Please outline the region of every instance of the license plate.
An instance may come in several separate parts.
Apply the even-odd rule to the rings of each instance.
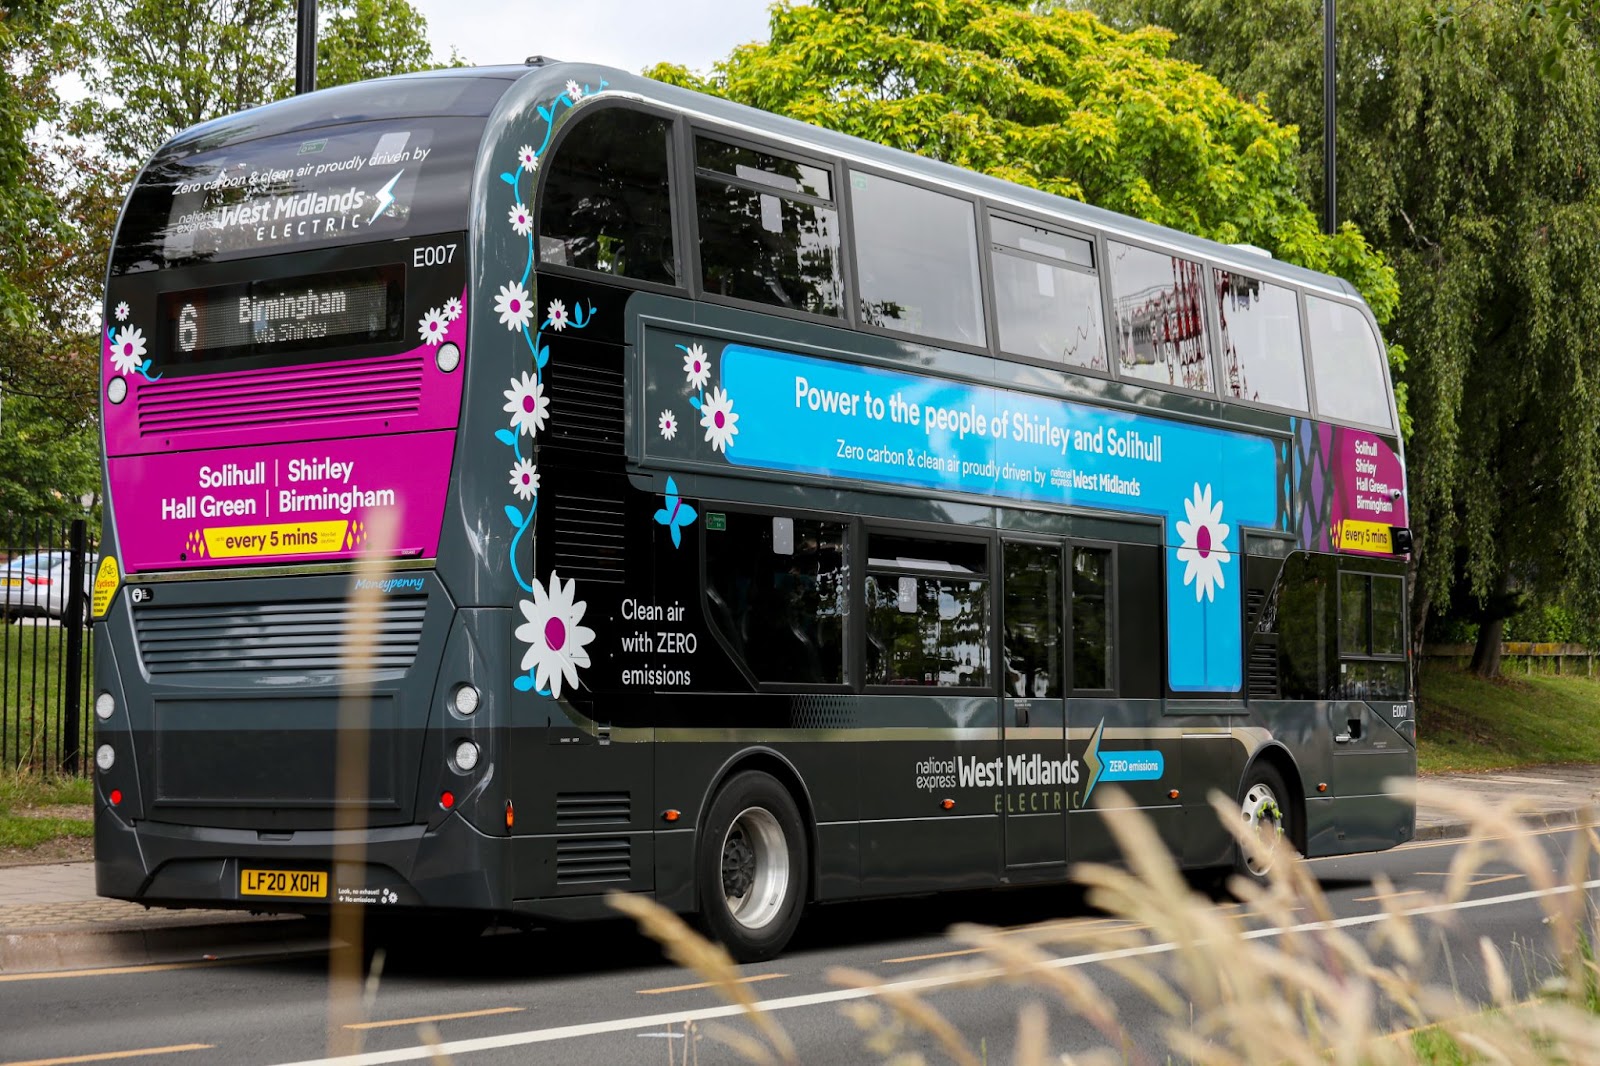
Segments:
[[[19,588],[23,586],[23,581],[18,579],[8,579],[4,582],[6,587],[15,588]]]
[[[319,871],[297,871],[241,869],[240,894],[244,896],[266,896],[308,898],[325,898],[328,893],[328,873]]]

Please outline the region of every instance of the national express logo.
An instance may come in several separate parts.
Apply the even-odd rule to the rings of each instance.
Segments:
[[[1024,810],[1034,812],[1085,808],[1097,784],[1102,781],[1154,781],[1164,776],[1164,756],[1158,749],[1100,751],[1105,725],[1103,718],[1090,737],[1080,758],[1069,753],[1062,759],[1050,759],[1034,751],[986,759],[976,756],[930,757],[919,760],[915,766],[916,788],[929,793],[961,789],[996,789],[995,812]]]

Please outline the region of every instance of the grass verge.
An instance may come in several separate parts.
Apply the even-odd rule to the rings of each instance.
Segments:
[[[90,838],[93,831],[92,820],[59,813],[55,809],[88,806],[92,801],[92,783],[86,778],[42,778],[31,774],[0,774],[0,849],[29,849],[64,838]]]
[[[1534,674],[1485,681],[1452,666],[1437,662],[1425,664],[1421,672],[1418,701],[1419,768],[1425,773],[1481,771],[1551,763],[1600,763],[1600,681],[1579,677]]]

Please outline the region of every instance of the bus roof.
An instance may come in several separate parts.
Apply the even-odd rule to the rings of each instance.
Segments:
[[[570,77],[605,82],[607,89],[803,148],[828,153],[1099,230],[1182,250],[1255,276],[1267,275],[1359,300],[1359,293],[1346,280],[1247,250],[827,129],[606,66],[538,59],[524,64],[442,69],[395,76],[328,89],[275,102],[193,127],[174,137],[157,155],[186,154],[262,137],[334,125],[403,116],[488,116],[512,84],[525,78],[558,83]]]

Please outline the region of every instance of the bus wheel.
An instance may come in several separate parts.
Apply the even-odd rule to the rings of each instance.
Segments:
[[[1274,837],[1282,839],[1286,843],[1294,839],[1291,823],[1292,810],[1288,788],[1280,772],[1269,763],[1258,762],[1251,770],[1246,780],[1240,803],[1242,815],[1247,831],[1254,833],[1265,842]],[[1237,853],[1236,872],[1259,883],[1266,883],[1275,861],[1269,857],[1257,858],[1240,846]]]
[[[777,780],[764,773],[751,771],[738,774],[725,785],[712,802],[699,839],[696,870],[702,903],[702,918],[709,931],[740,963],[767,960],[783,949],[797,927],[802,907],[806,865],[803,823],[793,798]]]

